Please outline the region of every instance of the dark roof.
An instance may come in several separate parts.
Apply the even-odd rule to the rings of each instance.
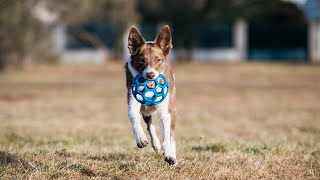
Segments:
[[[307,0],[307,1],[304,7],[304,11],[309,21],[311,21],[320,20],[320,0]]]

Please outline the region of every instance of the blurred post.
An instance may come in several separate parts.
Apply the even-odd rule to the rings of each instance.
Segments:
[[[67,40],[66,33],[66,28],[64,24],[62,23],[56,23],[58,24],[54,25],[53,31],[53,35],[54,49],[55,53],[59,55],[60,54],[62,54],[65,48],[67,42],[65,41]]]
[[[315,63],[320,63],[320,20],[314,20],[309,23],[309,52],[311,61]]]
[[[234,44],[236,49],[238,53],[238,56],[239,60],[245,60],[247,57],[247,41],[248,37],[246,36],[248,35],[247,30],[247,24],[245,20],[243,19],[237,19],[234,26]]]

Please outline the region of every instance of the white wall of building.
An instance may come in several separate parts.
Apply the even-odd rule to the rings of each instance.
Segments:
[[[53,33],[53,39],[55,51],[57,54],[59,58],[62,63],[102,63],[106,61],[108,59],[109,55],[105,50],[99,49],[79,49],[71,50],[66,48],[67,42],[68,42],[68,38],[66,30],[66,28],[63,23],[59,23],[54,26]]]
[[[190,59],[201,62],[236,62],[245,60],[247,57],[247,45],[248,35],[247,30],[248,32],[247,24],[244,20],[240,19],[234,23],[233,30],[233,47],[229,48],[215,48],[205,49],[197,48],[192,50],[192,56]]]

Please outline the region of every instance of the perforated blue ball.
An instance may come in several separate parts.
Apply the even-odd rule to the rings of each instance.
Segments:
[[[165,76],[163,74],[159,74],[159,75],[155,80],[151,80],[145,79],[141,74],[137,74],[139,75],[136,75],[132,82],[132,93],[136,100],[140,103],[147,106],[152,106],[160,104],[166,97],[168,94],[169,89],[169,85],[167,80]],[[149,86],[148,87],[148,84],[149,82]],[[154,85],[152,86],[150,86],[150,85]]]

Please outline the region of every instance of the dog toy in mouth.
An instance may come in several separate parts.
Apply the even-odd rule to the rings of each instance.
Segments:
[[[133,79],[132,84],[132,93],[136,100],[140,103],[147,106],[151,106],[160,104],[166,97],[168,93],[169,89],[169,87],[168,82],[166,78],[163,74],[159,74],[159,75],[156,79],[152,80],[145,79],[141,74],[139,74]]]

